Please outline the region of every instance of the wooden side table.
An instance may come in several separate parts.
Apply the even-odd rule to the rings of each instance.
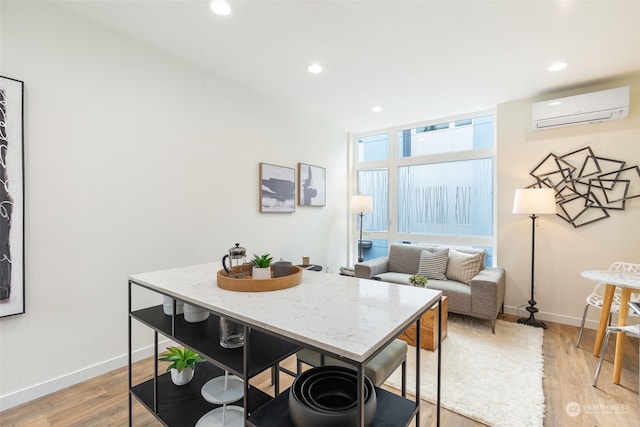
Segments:
[[[421,316],[420,328],[421,326],[421,348],[426,350],[433,351],[438,348],[438,309],[437,304]],[[447,328],[448,308],[447,297],[443,296],[441,301],[442,307],[442,341],[447,337]],[[406,329],[399,337],[410,345],[415,346],[416,338],[416,327],[415,324]]]

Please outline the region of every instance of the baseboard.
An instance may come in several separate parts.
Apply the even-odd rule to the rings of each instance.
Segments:
[[[581,317],[575,317],[550,313],[542,311],[535,314],[535,319],[574,326],[580,326],[582,319]],[[520,307],[514,307],[504,306],[504,313],[511,314],[521,317],[529,317],[529,313],[525,310],[526,306]],[[597,330],[599,321],[596,321],[587,319],[585,322],[585,328]]]
[[[119,356],[43,382],[27,387],[23,389],[0,396],[0,412],[4,411],[47,395],[122,367],[127,366],[128,362],[128,354],[124,354]],[[136,362],[154,355],[154,347],[151,345],[134,351],[132,355],[132,360]],[[159,348],[163,348],[173,343],[170,339],[159,342]]]

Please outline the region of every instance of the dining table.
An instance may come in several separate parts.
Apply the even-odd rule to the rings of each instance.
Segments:
[[[605,270],[588,270],[581,273],[582,277],[591,280],[604,283],[605,289],[602,308],[593,351],[594,356],[599,357],[606,332],[608,321],[611,311],[611,307],[616,287],[620,287],[620,308],[618,320],[618,325],[622,326],[626,325],[626,321],[629,313],[629,302],[631,298],[631,294],[640,292],[640,272],[617,271]],[[619,384],[621,375],[624,346],[626,341],[626,336],[624,332],[618,332],[616,342],[613,373],[613,383]]]

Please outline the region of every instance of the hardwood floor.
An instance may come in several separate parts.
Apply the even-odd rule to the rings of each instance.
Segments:
[[[592,354],[595,331],[585,330],[580,349],[575,347],[577,328],[548,322],[549,328],[544,335],[545,376],[543,383],[546,400],[545,426],[621,426],[638,427],[640,418],[639,403],[639,360],[637,339],[627,339],[621,385],[615,385],[611,382],[614,341],[610,342],[598,383],[598,389],[591,386],[597,359]],[[127,369],[125,367],[20,406],[0,413],[0,427],[36,427],[57,426],[61,427],[80,426],[85,427],[124,426],[128,423]],[[441,411],[441,425],[459,427],[482,426],[482,424],[446,410]],[[162,426],[159,422],[134,399],[133,414],[134,426]],[[134,371],[134,383],[149,378],[153,370],[153,361],[148,359],[136,364]],[[435,426],[435,412],[432,405],[422,402],[420,426]],[[269,373],[265,372],[252,379],[252,383],[272,394]],[[287,374],[281,374],[281,388],[289,387],[291,379]],[[294,369],[294,361],[292,357],[282,365]],[[526,420],[514,421],[514,427],[526,424]],[[503,320],[514,321],[514,316],[504,315]],[[500,381],[509,381],[508,376],[497,380],[497,388]]]

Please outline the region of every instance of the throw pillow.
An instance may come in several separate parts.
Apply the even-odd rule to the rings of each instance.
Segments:
[[[449,249],[448,248],[432,253],[425,250],[421,252],[418,275],[426,277],[429,279],[440,280],[448,280],[446,275],[449,253]]]
[[[449,252],[449,258],[446,273],[447,278],[450,280],[454,280],[469,284],[472,278],[479,273],[480,270],[482,254],[480,253],[474,255],[461,252],[451,249]]]

